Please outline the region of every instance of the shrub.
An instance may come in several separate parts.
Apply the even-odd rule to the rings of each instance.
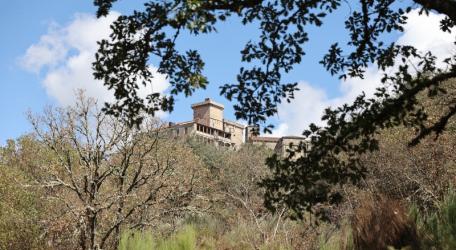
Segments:
[[[352,223],[352,230],[355,249],[386,249],[391,246],[396,249],[408,246],[414,249],[419,249],[419,240],[417,235],[415,223],[409,218],[405,208],[399,201],[390,199],[385,197],[379,197],[377,200],[367,196],[356,211]]]

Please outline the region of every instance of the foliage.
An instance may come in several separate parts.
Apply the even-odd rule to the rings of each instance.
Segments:
[[[124,232],[121,238],[118,249],[121,250],[146,250],[150,249],[159,250],[192,250],[196,249],[196,239],[195,230],[190,226],[186,226],[175,234],[167,238],[163,239],[158,239],[154,238],[152,232],[142,232],[138,231],[134,232]]]
[[[224,85],[221,92],[230,99],[235,97],[240,104],[235,106],[237,117],[245,119],[254,124],[262,122],[277,111],[277,106],[284,99],[291,100],[296,89],[296,83],[281,83],[282,75],[292,70],[295,65],[300,63],[305,53],[303,46],[309,39],[307,31],[308,26],[322,26],[324,18],[338,9],[343,2],[339,0],[297,1],[263,1],[259,0],[229,1],[193,1],[177,0],[167,2],[149,1],[144,4],[145,8],[129,16],[121,16],[113,26],[111,40],[102,40],[94,66],[96,78],[103,80],[108,87],[114,88],[118,102],[107,107],[109,111],[115,114],[125,114],[135,123],[141,109],[152,113],[158,109],[171,110],[173,106],[173,98],[160,97],[158,93],[151,94],[144,103],[136,94],[137,79],[143,84],[150,84],[150,80],[153,76],[146,64],[151,57],[157,57],[159,61],[159,72],[169,75],[172,86],[171,94],[176,95],[182,92],[189,96],[195,89],[206,86],[206,78],[201,74],[204,64],[197,51],[191,50],[181,54],[175,47],[176,39],[184,29],[194,35],[215,32],[217,23],[225,21],[234,14],[242,20],[243,26],[258,22],[261,33],[258,42],[249,41],[241,52],[242,61],[251,68],[242,67],[237,78],[237,83]],[[393,67],[395,57],[400,55],[420,57],[413,48],[387,44],[381,39],[383,34],[395,31],[403,31],[402,25],[406,22],[406,15],[411,9],[410,5],[399,9],[392,0],[361,1],[347,18],[345,25],[350,38],[346,55],[337,42],[333,44],[321,62],[331,74],[340,74],[341,78],[349,77],[363,77],[364,70],[369,63],[376,62],[380,68]],[[422,7],[424,12],[431,10],[449,15],[442,23],[441,29],[448,32],[454,25],[454,17],[455,4],[422,0],[416,0]],[[106,15],[115,0],[96,0],[95,4],[98,8],[97,16]]]
[[[206,213],[196,216],[187,218],[184,223],[193,225],[197,231],[199,241],[203,248],[216,249],[309,249],[313,246],[316,233],[312,225],[300,222],[292,222],[285,219],[285,209],[281,210],[277,214],[272,214],[264,208],[263,189],[257,185],[259,180],[269,174],[264,159],[274,153],[265,147],[247,144],[235,151],[216,148],[212,145],[198,143],[195,139],[189,141],[195,152],[211,171],[211,181],[206,184],[206,195],[211,201],[212,207]]]
[[[156,249],[153,236],[151,233],[138,231],[136,232],[123,232],[120,240],[118,249],[121,250],[141,250]]]
[[[360,163],[367,169],[366,178],[361,187],[374,193],[381,194],[400,200],[406,200],[415,204],[422,210],[429,211],[435,209],[437,205],[443,198],[450,186],[455,184],[456,159],[454,153],[456,138],[456,119],[449,119],[447,132],[443,133],[437,138],[428,137],[423,139],[421,143],[413,147],[407,145],[414,136],[413,132],[402,126],[379,131],[377,138],[379,142],[379,150],[360,157]],[[442,86],[447,94],[440,94],[434,98],[428,98],[424,96],[419,97],[420,104],[429,115],[429,119],[436,120],[443,113],[448,100],[452,99],[455,92],[456,79],[445,82]]]
[[[237,151],[225,150],[205,144],[186,143],[178,140],[170,141],[164,139],[158,142],[157,155],[152,155],[154,160],[176,160],[176,165],[170,165],[174,170],[171,176],[153,179],[156,185],[163,181],[170,185],[156,198],[160,201],[151,205],[141,213],[133,213],[119,228],[121,232],[155,232],[131,238],[119,244],[127,248],[134,247],[150,246],[150,242],[165,247],[175,246],[176,239],[182,229],[189,225],[194,228],[197,249],[310,249],[316,234],[311,226],[298,222],[287,221],[282,214],[270,214],[263,206],[263,191],[257,184],[259,177],[267,175],[268,170],[263,160],[272,153],[265,148],[247,145]],[[79,223],[83,215],[77,220],[77,212],[84,209],[83,203],[69,191],[62,187],[48,187],[49,182],[58,175],[63,182],[66,171],[58,171],[62,166],[58,154],[37,136],[25,136],[2,148],[0,180],[0,193],[5,189],[7,200],[0,201],[0,205],[10,208],[9,214],[1,213],[0,217],[2,241],[9,249],[81,249],[79,234],[83,233]],[[98,240],[117,218],[117,210],[104,209],[97,221]],[[185,199],[177,200],[180,190],[173,185],[185,186],[192,170],[198,170],[193,180],[192,195]],[[103,196],[118,192],[117,181],[104,183],[107,189],[99,189],[99,202],[103,202]],[[128,207],[141,199],[150,191],[145,189],[126,199]],[[105,160],[114,163],[122,159],[121,150],[117,150]],[[116,248],[115,230],[105,245],[106,249]],[[136,237],[143,237],[144,245],[130,246],[136,241]],[[137,169],[139,159],[132,156],[130,164]],[[141,222],[145,223],[140,228],[137,224]],[[73,210],[68,208],[68,204],[72,205]],[[60,142],[65,137],[58,137]],[[141,140],[143,146],[148,146]],[[10,178],[14,174],[14,179]]]
[[[352,232],[355,249],[385,249],[391,245],[395,249],[400,249],[408,246],[418,250],[419,246],[419,239],[417,234],[415,225],[408,215],[404,206],[399,201],[389,199],[382,196],[377,199],[372,199],[366,198],[360,207],[355,211],[355,215],[352,222]]]
[[[177,228],[185,228],[191,226],[195,231],[197,249],[311,249],[314,243],[315,233],[312,226],[304,223],[285,220],[283,213],[272,214],[263,208],[263,191],[257,184],[260,177],[268,175],[268,170],[264,163],[264,159],[273,153],[266,148],[253,145],[245,145],[237,151],[229,150],[200,142],[194,138],[190,138],[186,142],[210,171],[210,177],[205,184],[205,191],[201,193],[209,200],[211,205],[208,210],[187,217],[178,224]],[[159,236],[157,231],[155,242],[175,241],[175,236],[166,234]]]
[[[227,157],[229,157],[230,153],[229,149],[213,147],[214,146],[201,141],[194,137],[190,137],[186,139],[185,143],[187,143],[193,151],[201,160],[208,169],[212,171],[216,171],[221,168],[224,164]]]
[[[252,249],[274,249],[278,250],[293,249],[310,249],[303,244],[294,246],[284,238],[277,238],[267,242],[257,245],[251,242],[246,241],[247,238],[245,234],[252,235],[249,225],[243,224],[237,226],[221,234],[218,234],[208,230],[207,225],[200,221],[197,225],[191,224],[186,224],[178,231],[170,235],[160,235],[149,232],[139,232],[141,231],[123,233],[118,250],[126,249],[130,250],[143,249],[167,249],[171,250],[178,249]],[[295,237],[296,244],[303,239],[298,235],[289,235],[289,237]],[[292,233],[291,229],[289,232]]]
[[[127,183],[143,163],[143,170],[164,164],[170,171],[163,175],[149,177],[156,185],[167,184],[156,196],[156,201],[124,220],[119,228],[119,243],[113,231],[104,248],[137,249],[348,249],[382,248],[386,245],[400,246],[418,244],[423,249],[453,249],[455,245],[455,232],[456,194],[447,188],[454,185],[455,120],[449,120],[448,131],[437,138],[424,138],[422,143],[412,148],[406,146],[414,134],[403,127],[384,129],[378,134],[379,150],[360,157],[360,164],[366,167],[367,173],[361,186],[342,186],[337,191],[345,193],[341,206],[325,207],[325,213],[329,216],[331,224],[324,223],[318,224],[306,223],[316,219],[311,213],[302,213],[306,221],[286,220],[287,215],[294,214],[284,206],[278,206],[274,214],[264,208],[264,188],[258,185],[258,180],[271,175],[263,160],[273,153],[265,147],[246,145],[235,151],[193,141],[170,140],[161,130],[130,127],[119,123],[127,131],[134,130],[138,132],[132,134],[98,163],[101,169],[109,169],[113,166],[121,166],[126,153],[133,152],[129,164],[131,172],[123,178]],[[87,205],[63,186],[55,186],[53,181],[72,181],[61,157],[72,160],[73,173],[78,186],[83,186],[83,173],[96,164],[87,166],[80,152],[96,152],[97,147],[82,143],[86,137],[77,137],[76,145],[72,128],[89,128],[89,132],[98,126],[82,126],[86,120],[96,125],[94,114],[106,115],[93,109],[89,112],[75,112],[78,108],[48,109],[44,115],[32,117],[36,120],[58,125],[50,129],[43,126],[40,134],[24,136],[0,148],[0,195],[5,198],[0,201],[0,248],[13,249],[72,249],[83,248],[78,240],[84,229],[80,227],[81,220],[86,219],[81,211],[86,211]],[[432,119],[438,119],[454,89],[454,82],[445,82],[443,86],[448,92],[433,98],[419,99]],[[120,204],[113,204],[114,209],[106,208],[97,218],[97,240],[117,221]],[[119,193],[119,175],[113,175],[98,190],[94,207],[109,201],[103,198]],[[150,194],[149,186],[145,184],[144,189],[136,189],[134,194],[125,198],[125,209],[132,207]],[[416,204],[412,214],[407,216],[406,208],[409,203]],[[109,127],[117,125],[113,117],[106,117]],[[155,142],[153,153],[143,150]],[[137,143],[136,151],[132,150],[132,143]],[[86,113],[88,118],[80,120]]]
[[[437,210],[430,213],[422,212],[416,207],[412,207],[411,212],[411,216],[416,222],[420,231],[423,249],[456,249],[456,195],[454,189],[450,188],[443,201],[439,205]]]
[[[339,226],[324,224],[319,239],[318,249],[402,249],[454,249],[456,244],[455,231],[456,196],[453,188],[449,188],[444,196],[433,210],[424,210],[412,203],[409,204],[383,196],[383,197],[376,196],[371,193],[363,193],[361,202],[352,217],[350,223],[344,222]],[[406,210],[408,206],[408,213]]]
[[[328,230],[328,228],[323,228],[323,233],[319,236],[318,243],[318,250],[352,250],[354,249],[352,232],[350,226],[345,224],[336,231],[332,230]],[[330,231],[328,233],[324,231]]]
[[[37,116],[29,115],[38,143],[52,154],[54,161],[38,166],[41,174],[32,181],[46,191],[46,199],[55,201],[58,207],[49,223],[62,224],[61,231],[72,234],[73,244],[64,248],[74,248],[78,246],[83,249],[108,248],[117,245],[121,229],[125,226],[139,229],[153,226],[158,219],[163,223],[172,223],[174,217],[196,208],[188,205],[198,191],[198,184],[203,182],[199,178],[204,176],[204,169],[198,169],[201,165],[188,148],[167,140],[166,134],[161,131],[160,124],[155,120],[150,120],[139,128],[132,128],[98,110],[95,100],[85,98],[82,92],[75,107],[61,108],[49,108],[43,115]],[[50,241],[53,246],[58,243]]]
[[[267,118],[277,113],[277,107],[281,102],[293,99],[297,86],[296,82],[283,82],[282,77],[300,63],[305,53],[303,47],[309,39],[307,31],[310,26],[321,26],[326,16],[333,13],[345,3],[352,9],[344,22],[349,39],[345,46],[335,42],[320,62],[330,74],[343,78],[363,78],[366,68],[373,64],[385,73],[382,79],[383,85],[377,91],[374,98],[368,99],[362,94],[352,104],[333,109],[327,109],[323,117],[328,125],[321,127],[312,124],[304,134],[312,145],[310,149],[304,146],[297,149],[302,155],[298,161],[271,158],[268,163],[274,175],[264,182],[268,207],[273,210],[282,205],[289,206],[299,218],[305,210],[325,216],[314,209],[316,204],[324,202],[340,203],[341,196],[334,187],[350,182],[357,184],[364,177],[366,170],[359,162],[359,156],[378,149],[378,142],[375,136],[379,129],[402,125],[415,128],[417,133],[411,144],[416,145],[421,139],[435,132],[438,136],[445,129],[449,119],[456,114],[456,107],[454,99],[447,103],[443,113],[435,120],[429,120],[427,114],[417,102],[417,95],[426,90],[431,97],[441,92],[440,85],[445,81],[456,76],[455,55],[451,54],[442,62],[437,62],[435,57],[428,51],[418,51],[415,47],[386,42],[385,34],[402,31],[412,7],[419,6],[421,15],[433,11],[447,15],[436,29],[450,33],[456,22],[456,2],[450,1],[416,0],[408,2],[389,0],[361,0],[353,5],[343,0],[300,0],[264,1],[260,0],[222,1],[175,0],[171,1],[146,1],[144,10],[139,10],[128,16],[120,16],[113,25],[110,40],[102,40],[93,66],[96,78],[102,80],[106,86],[114,90],[117,101],[106,106],[107,113],[127,118],[131,125],[142,122],[141,110],[153,115],[159,109],[168,111],[173,109],[174,96],[180,93],[190,95],[197,89],[207,86],[207,80],[203,73],[204,62],[196,50],[190,50],[182,54],[176,48],[176,40],[183,30],[195,35],[216,32],[216,24],[232,16],[240,17],[243,25],[259,24],[260,36],[257,41],[250,40],[241,52],[241,62],[246,65],[240,68],[236,82],[223,85],[220,92],[230,100],[236,99],[235,110],[236,117],[247,120],[250,124],[265,123]],[[149,85],[153,75],[147,63],[153,56],[158,60],[158,72],[168,75],[172,87],[168,97],[154,92],[144,100],[137,96],[137,84]],[[99,16],[107,14],[114,0],[96,0]],[[446,65],[444,69],[436,67],[437,63]],[[271,126],[266,124],[264,130],[269,131]]]
[[[42,237],[40,237],[41,231],[40,223],[46,210],[45,203],[39,198],[42,194],[41,190],[23,186],[31,178],[21,168],[20,163],[14,161],[15,156],[13,155],[17,147],[25,149],[30,138],[24,137],[17,142],[10,140],[5,147],[0,148],[0,245],[0,249],[44,249],[44,243]]]
[[[406,200],[413,203],[423,210],[433,210],[443,198],[449,186],[454,184],[454,179],[456,168],[456,161],[454,153],[455,141],[454,134],[447,133],[442,135],[436,140],[427,137],[421,144],[411,148],[406,145],[407,141],[411,137],[411,133],[402,128],[398,128],[386,131],[380,135],[381,137],[380,150],[362,157],[361,161],[366,167],[368,172],[363,187],[375,193],[382,193],[399,200]]]
[[[263,185],[268,187],[267,198],[268,206],[273,209],[275,205],[285,203],[299,215],[301,210],[310,210],[325,218],[324,210],[316,210],[314,205],[323,203],[336,204],[342,201],[341,197],[340,186],[349,183],[360,184],[360,180],[369,173],[366,162],[361,160],[371,156],[373,152],[379,150],[379,140],[382,131],[386,133],[392,132],[391,128],[399,126],[404,121],[402,126],[407,128],[420,115],[403,113],[403,120],[397,120],[397,122],[382,120],[386,122],[379,126],[384,129],[380,131],[373,122],[365,119],[364,115],[374,115],[377,111],[382,112],[383,108],[392,104],[388,102],[378,106],[378,110],[353,108],[362,112],[350,117],[347,122],[342,122],[342,126],[334,125],[335,120],[330,120],[328,126],[332,129],[322,129],[315,127],[313,132],[308,131],[308,143],[313,146],[309,148],[304,143],[295,151],[304,152],[303,157],[296,159],[291,155],[285,159],[273,157],[267,161],[273,172],[273,178],[264,180]],[[448,112],[448,105],[454,101],[454,78],[441,83],[441,92],[430,97],[424,92],[417,93],[414,108],[417,113],[425,113],[428,120],[423,126],[433,123]],[[454,127],[454,119],[447,119],[446,124],[450,130]],[[335,115],[338,111],[327,117],[334,119],[345,119],[344,116]],[[360,123],[362,127],[362,134],[352,134],[358,130]],[[401,112],[402,108],[389,106],[396,111]],[[385,114],[381,114],[381,119],[386,118]],[[412,142],[418,137],[412,137]],[[398,157],[401,151],[395,153]],[[444,168],[443,164],[436,166]],[[391,146],[398,147],[399,143]],[[426,149],[432,149],[431,145]],[[327,142],[322,144],[323,139]],[[363,132],[366,137],[362,136]]]

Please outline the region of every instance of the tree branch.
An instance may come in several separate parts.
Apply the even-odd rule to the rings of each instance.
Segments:
[[[452,21],[456,22],[456,1],[452,0],[415,0],[413,1],[423,6],[424,8],[434,10],[440,13],[447,15]]]

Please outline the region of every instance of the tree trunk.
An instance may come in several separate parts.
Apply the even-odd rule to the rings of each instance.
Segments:
[[[89,241],[88,248],[85,248],[91,250],[98,249],[98,243],[96,242],[97,226],[97,213],[95,213],[89,208],[87,208],[86,214],[88,223],[87,226],[87,233],[89,237]]]

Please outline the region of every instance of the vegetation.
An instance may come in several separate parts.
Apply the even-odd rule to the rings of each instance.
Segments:
[[[446,15],[436,30],[451,32],[456,23],[456,0],[365,0],[353,1],[331,0],[250,0],[230,1],[194,0],[154,1],[146,1],[143,9],[119,17],[113,25],[110,39],[100,41],[94,64],[95,77],[115,92],[116,101],[101,109],[95,100],[86,98],[80,92],[78,103],[74,107],[58,108],[50,107],[40,114],[27,116],[34,130],[0,147],[0,249],[237,249],[456,249],[456,121],[456,56],[454,52],[441,62],[430,52],[385,41],[389,33],[402,31],[412,8],[419,8],[422,16],[431,11]],[[297,82],[283,82],[284,76],[302,61],[309,26],[321,27],[327,15],[332,15],[346,4],[352,9],[344,22],[349,39],[345,45],[336,40],[320,62],[330,73],[343,79],[348,77],[363,78],[367,67],[374,66],[385,72],[381,86],[372,98],[361,95],[354,102],[335,109],[327,109],[323,117],[325,127],[312,125],[303,133],[308,144],[302,143],[286,157],[276,155],[265,147],[247,144],[235,151],[201,143],[195,138],[172,139],[160,121],[152,116],[159,110],[171,111],[177,94],[189,95],[209,84],[203,73],[204,62],[196,50],[178,51],[176,42],[181,32],[187,31],[194,35],[215,32],[217,23],[238,17],[244,25],[258,25],[261,37],[249,41],[241,52],[242,66],[235,82],[222,85],[221,94],[235,102],[235,116],[270,132],[267,118],[276,114],[279,103],[292,100],[297,89]],[[159,73],[168,75],[171,88],[168,95],[153,93],[143,100],[137,95],[138,84],[149,85],[154,76],[148,62],[156,58]],[[115,0],[95,0],[98,16],[107,15]]]
[[[452,187],[436,210],[430,213],[421,213],[413,206],[410,216],[414,219],[421,234],[422,245],[424,249],[454,249],[456,246],[456,223],[455,219],[456,207],[456,195],[454,190]]]
[[[1,191],[2,195],[0,221],[0,245],[2,249],[77,249],[135,249],[151,248],[168,249],[286,249],[308,248],[312,245],[312,226],[304,222],[294,222],[284,219],[284,213],[272,214],[263,207],[263,189],[257,185],[259,178],[267,175],[268,171],[264,161],[272,152],[266,148],[247,144],[237,151],[220,148],[201,143],[191,137],[186,140],[172,140],[158,127],[145,127],[146,122],[139,128],[124,127],[97,110],[96,102],[81,95],[77,106],[63,109],[49,108],[41,115],[29,115],[36,132],[18,139],[1,148]],[[128,188],[136,178],[142,182],[128,193]],[[97,189],[91,189],[90,183],[102,182]],[[116,148],[107,149],[110,144]],[[109,133],[118,128],[117,133]],[[157,191],[154,185],[162,188]],[[101,181],[96,179],[105,176]],[[122,182],[126,188],[122,189]]]
[[[131,233],[127,232],[123,233],[119,246],[118,250],[146,250],[150,249],[163,250],[196,250],[196,243],[195,230],[190,226],[188,226],[183,229],[167,239],[161,240],[154,240],[153,234],[149,232],[133,232]]]
[[[447,127],[448,120],[456,114],[455,98],[448,99],[437,119],[430,119],[416,98],[424,91],[431,97],[442,92],[441,84],[456,76],[456,60],[454,52],[443,59],[438,59],[429,51],[420,51],[412,46],[395,44],[388,40],[388,33],[403,32],[408,13],[414,8],[419,8],[422,16],[431,11],[446,15],[435,31],[451,32],[456,23],[456,2],[452,0],[443,1],[427,0],[398,1],[392,0],[365,0],[353,1],[331,0],[292,0],[270,1],[255,0],[229,1],[176,0],[172,1],[145,1],[144,7],[126,16],[120,16],[113,25],[110,38],[100,42],[93,67],[95,78],[102,80],[107,87],[115,91],[116,102],[108,104],[105,108],[107,113],[123,117],[133,126],[142,122],[141,110],[153,115],[158,110],[169,111],[173,109],[174,97],[181,93],[187,96],[200,88],[205,88],[208,82],[203,73],[204,61],[196,50],[179,51],[176,44],[177,38],[185,31],[195,35],[216,32],[217,24],[232,18],[238,18],[244,26],[257,24],[261,35],[248,41],[241,52],[242,65],[234,83],[222,84],[220,93],[228,99],[237,101],[234,106],[236,117],[247,121],[253,125],[262,125],[265,131],[270,131],[271,126],[267,124],[267,118],[277,113],[277,106],[282,102],[292,100],[297,89],[297,82],[284,82],[284,76],[300,63],[305,53],[304,46],[310,38],[307,29],[323,25],[327,16],[333,15],[346,4],[349,10],[344,23],[348,39],[337,38],[319,62],[329,73],[342,79],[351,78],[364,78],[367,66],[378,67],[384,74],[381,87],[377,90],[373,98],[360,95],[354,102],[335,109],[327,109],[322,119],[328,124],[322,128],[313,124],[303,133],[313,145],[310,149],[304,146],[298,148],[302,155],[298,161],[284,161],[271,157],[268,162],[273,174],[262,183],[266,189],[267,207],[273,211],[284,205],[293,210],[296,217],[302,217],[306,210],[324,218],[324,213],[318,208],[320,203],[336,204],[342,202],[341,194],[336,187],[348,183],[359,184],[368,172],[359,161],[360,156],[378,149],[378,130],[404,125],[416,130],[415,137],[411,139],[411,144],[416,145],[424,138],[434,133],[439,136]],[[153,93],[144,99],[137,96],[138,84],[149,85],[154,76],[148,64],[151,58],[157,62],[158,72],[168,76],[171,85],[170,96]],[[98,16],[106,15],[116,0],[95,0]]]
[[[5,147],[0,149],[0,245],[0,249],[33,249],[42,242],[39,237],[41,233],[39,222],[43,219],[46,209],[46,204],[40,200],[41,191],[27,188],[24,184],[29,182],[30,178],[29,173],[19,167],[24,162],[31,161],[26,157],[31,157],[30,153],[37,153],[33,149],[33,141],[28,137],[22,137],[17,142],[10,140]],[[19,155],[15,155],[17,148],[21,148],[29,151],[27,156]]]
[[[302,220],[290,220],[291,217],[299,218],[293,209],[278,205],[273,213],[265,207],[267,189],[258,182],[273,175],[265,162],[273,153],[267,147],[247,144],[236,151],[203,143],[193,137],[171,138],[158,120],[146,120],[140,127],[131,127],[97,109],[95,102],[80,95],[80,102],[75,107],[46,109],[42,115],[29,115],[35,132],[7,142],[0,153],[0,249],[286,249],[454,249],[456,245],[456,195],[454,190],[456,165],[456,124],[454,118],[448,121],[448,129],[437,138],[426,137],[416,147],[407,147],[414,134],[405,127],[386,128],[378,133],[379,150],[362,155],[358,161],[366,170],[365,178],[357,185],[342,185],[333,188],[343,194],[338,206],[322,202],[317,207],[328,220],[322,221],[312,213],[301,213]],[[455,82],[450,80],[443,85],[448,91],[435,98],[421,98],[422,104],[435,120],[440,116],[446,99],[451,97]]]
[[[78,104],[74,108],[60,109],[47,109],[42,117],[29,115],[37,139],[53,156],[52,162],[39,167],[42,175],[35,178],[36,184],[45,190],[49,199],[55,200],[60,208],[57,221],[66,220],[77,221],[70,230],[82,249],[106,248],[110,244],[117,245],[123,225],[127,224],[132,228],[141,228],[153,222],[155,218],[177,213],[188,208],[189,200],[199,188],[194,183],[202,183],[196,172],[201,170],[197,159],[191,154],[189,149],[160,138],[161,130],[156,121],[149,121],[140,128],[131,128],[112,117],[107,116],[98,109],[94,100],[85,98],[81,92]]]

